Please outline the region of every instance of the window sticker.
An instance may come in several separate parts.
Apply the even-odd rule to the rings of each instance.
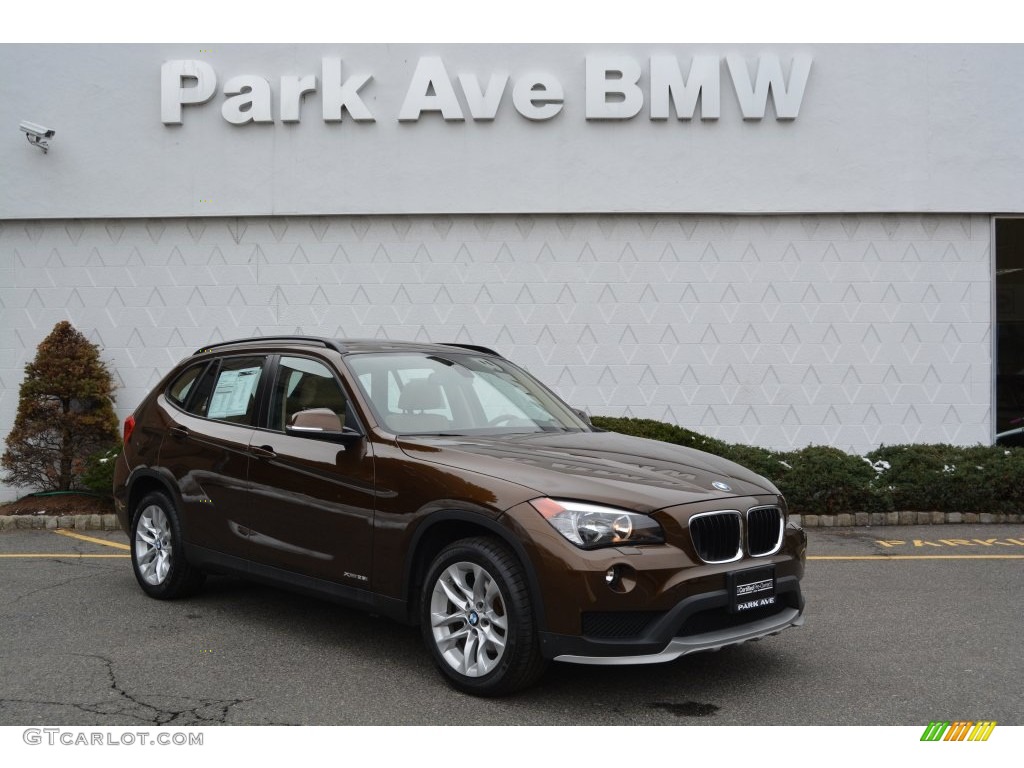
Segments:
[[[214,419],[221,419],[244,415],[248,411],[250,399],[253,395],[258,382],[261,368],[257,366],[233,371],[225,371],[221,373],[208,410],[208,417]]]

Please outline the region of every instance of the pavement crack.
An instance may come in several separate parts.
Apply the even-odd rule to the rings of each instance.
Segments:
[[[12,599],[6,601],[1,605],[6,606],[13,605],[25,599],[46,591],[58,588],[77,581],[96,577],[102,573],[96,572],[75,576],[59,582],[40,587],[18,595]]]
[[[242,698],[234,699],[193,698],[172,696],[144,697],[134,694],[127,690],[118,677],[114,661],[106,656],[95,654],[72,654],[79,657],[95,659],[102,663],[106,673],[109,691],[114,697],[83,704],[69,704],[80,710],[96,714],[126,717],[148,724],[159,726],[171,724],[180,725],[225,725],[232,708],[246,701]]]
[[[197,698],[174,696],[144,696],[135,694],[128,690],[119,678],[114,661],[109,657],[97,654],[70,654],[80,658],[95,659],[103,665],[107,685],[101,698],[84,701],[57,701],[46,699],[0,697],[0,710],[14,709],[20,705],[63,707],[72,709],[89,715],[95,723],[96,714],[114,718],[120,723],[160,726],[213,725],[225,725],[233,708],[247,701],[243,698],[223,699],[201,697]]]

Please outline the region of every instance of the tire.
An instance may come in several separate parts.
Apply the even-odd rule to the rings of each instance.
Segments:
[[[494,539],[481,537],[460,540],[444,548],[429,567],[420,598],[420,621],[424,640],[442,674],[456,689],[478,696],[501,696],[521,690],[536,682],[544,671],[545,663],[540,653],[536,622],[522,565],[506,547]]]
[[[161,492],[152,492],[143,497],[137,506],[132,517],[130,546],[133,569],[140,586],[148,596],[158,599],[173,599],[186,596],[195,592],[202,586],[205,576],[202,572],[188,563],[185,557],[180,522],[176,509],[168,497]]]

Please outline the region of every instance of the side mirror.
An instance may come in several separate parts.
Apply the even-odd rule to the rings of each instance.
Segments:
[[[341,418],[333,411],[327,408],[312,408],[295,413],[286,427],[286,433],[292,436],[347,443],[362,438],[362,434],[354,429],[342,426]]]

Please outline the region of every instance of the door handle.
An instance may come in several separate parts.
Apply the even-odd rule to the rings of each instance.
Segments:
[[[183,439],[189,437],[189,431],[186,427],[174,426],[169,429],[170,434],[174,437],[179,439]]]
[[[276,457],[276,453],[272,447],[268,445],[262,446],[250,446],[249,451],[251,455],[262,458],[272,458]]]

